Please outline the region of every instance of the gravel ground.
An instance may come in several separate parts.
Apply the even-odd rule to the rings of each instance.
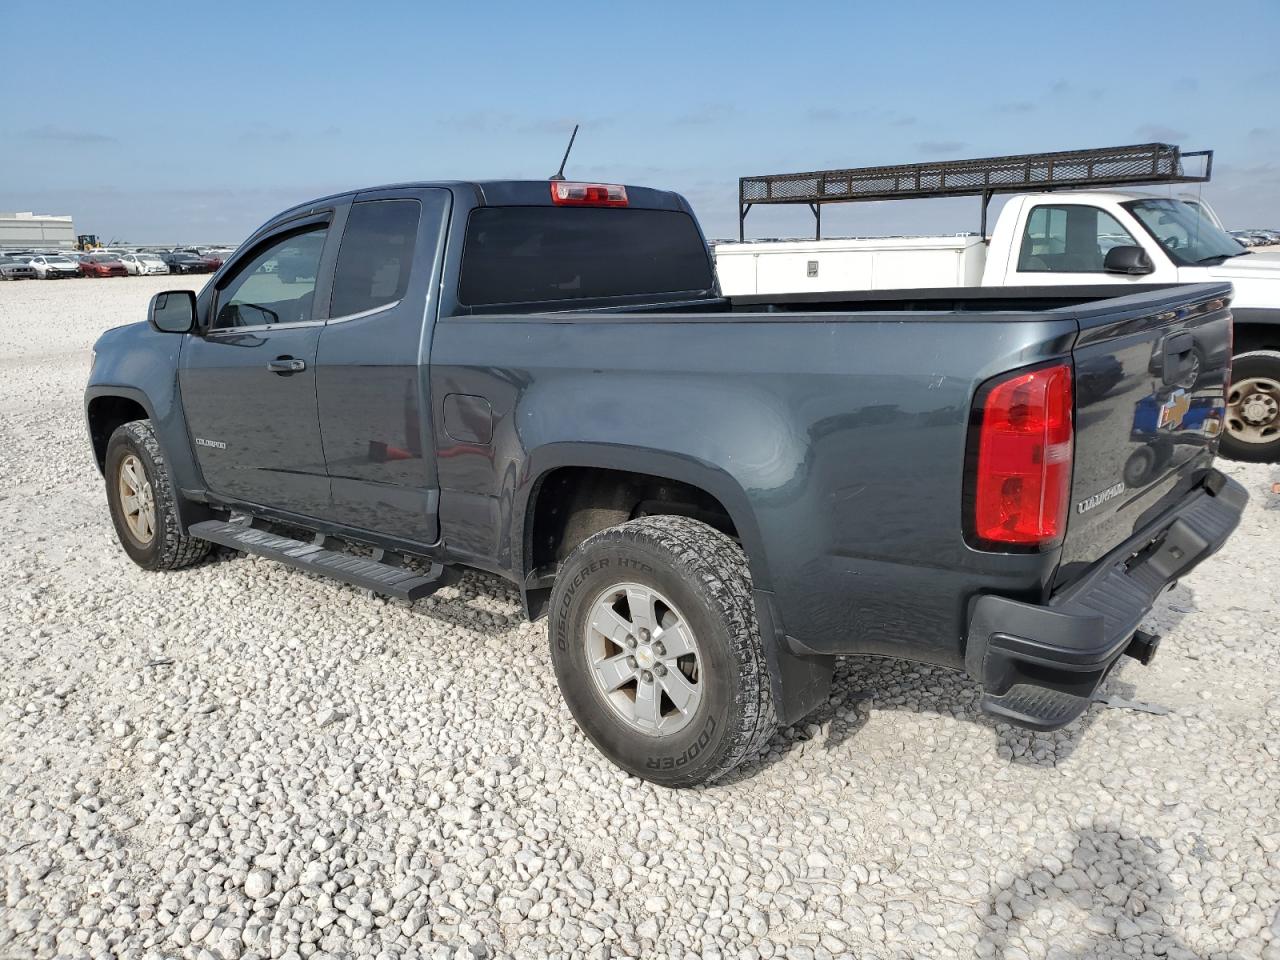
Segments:
[[[1162,599],[1146,626],[1167,635],[1153,667],[1127,662],[1085,719],[1054,735],[1024,733],[979,715],[975,686],[957,673],[872,660],[842,661],[831,701],[803,726],[779,732],[762,761],[710,790],[670,792],[620,774],[576,730],[555,689],[541,626],[521,622],[517,592],[497,579],[473,574],[410,609],[255,559],[220,559],[176,574],[144,574],[117,547],[82,425],[81,394],[97,332],[142,317],[148,295],[181,277],[0,284],[0,739],[0,957],[312,957],[652,956],[721,957],[1280,958],[1280,693],[1276,571],[1280,566],[1280,470],[1228,464],[1254,496],[1241,529],[1223,553]]]

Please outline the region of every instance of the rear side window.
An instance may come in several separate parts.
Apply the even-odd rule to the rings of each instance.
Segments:
[[[706,290],[713,286],[707,249],[691,216],[679,211],[629,209],[542,207],[483,207],[472,212],[467,227],[458,300],[472,306],[548,301],[586,300]]]
[[[415,199],[358,202],[353,204],[343,235],[335,269],[330,316],[337,318],[374,309],[402,299],[407,290],[420,214],[420,204]]]

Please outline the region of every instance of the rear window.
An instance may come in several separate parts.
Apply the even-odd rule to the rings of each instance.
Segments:
[[[587,300],[705,290],[712,286],[709,255],[693,219],[685,212],[660,210],[544,207],[492,207],[473,210],[468,223],[459,289],[460,302],[473,306],[545,301]]]

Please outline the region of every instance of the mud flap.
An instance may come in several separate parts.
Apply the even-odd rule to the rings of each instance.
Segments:
[[[794,653],[780,628],[772,592],[753,589],[760,633],[768,667],[777,717],[780,724],[789,726],[807,715],[829,698],[834,672],[835,658],[831,656],[805,656]]]

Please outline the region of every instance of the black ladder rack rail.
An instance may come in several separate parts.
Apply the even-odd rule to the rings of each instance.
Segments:
[[[739,240],[745,240],[745,219],[752,206],[759,204],[807,204],[816,218],[816,239],[821,239],[821,208],[823,204],[962,196],[982,196],[981,236],[986,237],[987,209],[992,196],[999,193],[1157,184],[1208,182],[1212,171],[1213,150],[1182,152],[1178,146],[1164,143],[1150,143],[1129,146],[935,162],[742,177],[739,181]],[[1204,157],[1202,173],[1187,173],[1184,159]]]

